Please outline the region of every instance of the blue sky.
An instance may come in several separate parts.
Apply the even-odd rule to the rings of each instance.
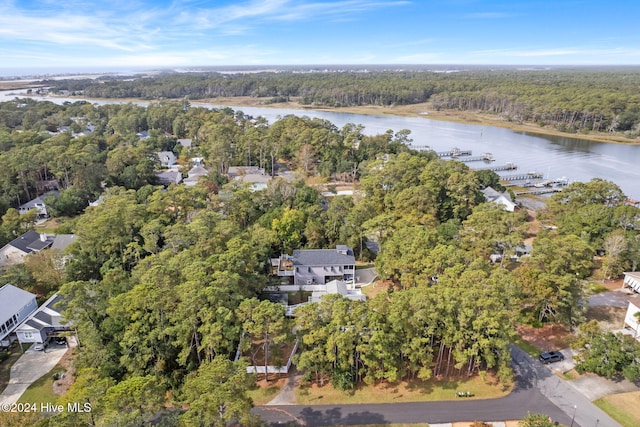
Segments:
[[[101,70],[168,67],[175,68],[213,65],[328,64],[507,64],[540,65],[640,65],[640,2],[636,0],[523,0],[243,0],[239,1],[163,0],[121,0],[101,1],[79,0],[0,0],[0,69],[19,70]]]

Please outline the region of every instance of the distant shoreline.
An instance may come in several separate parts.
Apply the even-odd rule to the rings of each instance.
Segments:
[[[217,104],[237,108],[245,106],[265,108],[307,110],[369,115],[382,115],[412,117],[420,117],[440,121],[445,121],[482,126],[489,126],[505,128],[515,131],[537,134],[580,139],[598,142],[632,145],[640,145],[640,138],[632,139],[606,133],[588,134],[561,132],[551,128],[542,128],[534,124],[511,122],[495,115],[484,113],[466,111],[450,110],[437,111],[432,108],[431,103],[414,104],[385,107],[369,105],[362,106],[344,107],[309,106],[303,105],[296,101],[266,104],[261,98],[243,97],[223,97],[188,101],[193,105],[204,104]]]
[[[310,106],[301,104],[297,101],[274,103],[266,103],[264,98],[244,97],[220,97],[194,100],[188,100],[191,105],[216,104],[233,108],[250,107],[319,111],[369,115],[382,115],[425,118],[438,121],[445,121],[482,126],[489,126],[505,128],[515,131],[543,135],[581,139],[597,142],[631,145],[640,145],[640,138],[630,139],[622,136],[609,134],[604,132],[589,134],[561,132],[552,128],[542,128],[536,124],[513,122],[492,114],[468,111],[450,110],[435,110],[429,102],[425,103],[384,107],[371,105],[344,107]],[[0,82],[0,90],[23,90],[43,86],[32,82],[22,81],[18,82]],[[117,102],[160,102],[164,100],[149,100],[134,98],[94,98],[65,96],[65,98],[75,98],[79,100]],[[177,98],[165,101],[179,101]]]

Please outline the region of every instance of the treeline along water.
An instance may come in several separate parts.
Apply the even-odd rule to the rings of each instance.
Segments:
[[[551,179],[565,177],[572,181],[586,181],[597,177],[613,181],[619,185],[628,197],[640,201],[640,146],[597,142],[578,138],[545,135],[514,131],[503,128],[432,120],[425,117],[406,117],[356,114],[320,111],[250,107],[231,107],[253,116],[263,116],[271,123],[281,117],[291,114],[300,116],[304,115],[329,120],[340,128],[347,123],[363,124],[365,134],[377,134],[392,130],[396,132],[402,129],[409,129],[415,146],[427,146],[437,151],[445,151],[455,147],[472,150],[474,154],[489,152],[493,154],[495,166],[509,162],[517,164],[519,172],[536,171]],[[45,99],[58,103],[78,101],[78,99],[51,97]],[[15,94],[0,93],[0,100],[14,99]],[[100,104],[115,103],[122,103],[122,101],[99,101]],[[223,106],[211,104],[205,104],[210,108]],[[138,105],[147,105],[146,101]]]

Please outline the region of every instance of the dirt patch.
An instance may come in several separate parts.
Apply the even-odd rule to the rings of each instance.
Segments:
[[[627,309],[622,307],[600,306],[594,306],[588,308],[586,315],[586,320],[597,320],[604,329],[611,330],[620,329],[623,325],[624,319]]]
[[[73,362],[74,360],[74,349],[69,349],[62,357],[58,364],[60,366],[65,370],[62,374],[60,379],[53,381],[53,392],[57,395],[64,395],[68,390],[73,383],[75,376],[75,370]]]
[[[562,348],[565,348],[569,346],[569,340],[571,333],[563,327],[559,325],[546,325],[539,328],[523,325],[516,326],[516,329],[518,334],[526,341],[544,351],[549,351]]]
[[[390,280],[380,281],[382,280],[375,280],[372,284],[365,286],[361,288],[362,292],[366,295],[367,299],[373,299],[377,295],[381,293],[387,293],[390,285],[393,287],[393,282]],[[395,286],[393,290],[396,290]]]
[[[625,279],[621,278],[619,279],[609,280],[605,280],[604,283],[600,283],[609,290],[618,290],[622,288],[624,280]]]

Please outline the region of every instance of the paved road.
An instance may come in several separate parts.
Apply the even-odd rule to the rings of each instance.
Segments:
[[[597,421],[598,427],[618,427],[619,425],[572,387],[554,375],[546,368],[517,348],[512,348],[514,370],[517,376],[514,391],[508,396],[500,399],[457,401],[343,405],[309,405],[263,406],[254,408],[254,413],[260,416],[266,422],[273,425],[294,421],[307,426],[323,426],[426,422],[431,423],[443,423],[474,420],[497,421],[520,419],[528,413],[540,412],[565,425],[571,425],[575,413],[574,427],[588,427],[595,426]]]

